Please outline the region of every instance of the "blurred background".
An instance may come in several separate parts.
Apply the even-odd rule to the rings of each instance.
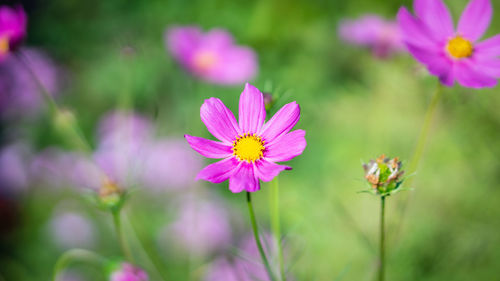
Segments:
[[[281,221],[287,268],[292,280],[374,280],[377,262],[379,198],[359,191],[367,188],[361,163],[382,155],[399,156],[406,165],[410,161],[436,81],[404,51],[380,57],[367,47],[353,45],[338,36],[339,22],[372,13],[392,21],[400,5],[411,6],[411,1],[382,0],[330,1],[316,0],[206,1],[34,0],[21,2],[28,16],[28,34],[22,51],[64,114],[52,115],[24,69],[13,61],[0,67],[0,85],[2,108],[0,128],[0,280],[50,280],[56,259],[67,249],[78,247],[94,251],[106,257],[120,257],[110,214],[95,207],[86,188],[74,187],[75,176],[85,186],[92,186],[92,169],[79,156],[86,153],[116,165],[137,165],[148,175],[141,187],[133,188],[124,208],[125,237],[130,241],[136,262],[150,274],[150,280],[214,280],[214,272],[235,264],[250,234],[245,194],[231,194],[226,183],[216,184],[193,180],[197,172],[209,161],[189,149],[182,135],[187,134],[211,138],[199,116],[200,105],[209,97],[218,97],[235,113],[244,82],[227,85],[214,84],[193,75],[177,62],[166,46],[165,31],[172,26],[195,25],[205,31],[220,27],[233,35],[235,43],[255,50],[259,69],[249,82],[275,98],[274,112],[286,102],[297,101],[301,107],[301,119],[296,128],[305,129],[308,145],[303,154],[289,163],[294,168],[279,175]],[[387,199],[387,280],[499,280],[500,254],[500,161],[500,89],[474,90],[457,87],[445,89],[434,118],[425,152],[411,188]],[[263,231],[270,230],[270,183],[262,183],[262,190],[253,195],[259,225]],[[59,280],[108,280],[93,265],[76,263]],[[152,150],[146,160],[130,157],[127,136],[132,135],[135,148]],[[78,123],[89,148],[65,133],[72,122]],[[500,33],[500,2],[493,2],[495,11],[488,35]],[[467,1],[446,1],[456,21]],[[124,150],[106,150],[107,145],[125,146]],[[403,202],[408,202],[406,215],[401,215]],[[10,5],[20,2],[1,1]]]

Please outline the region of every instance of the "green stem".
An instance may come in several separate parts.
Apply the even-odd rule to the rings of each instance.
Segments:
[[[60,256],[56,263],[54,270],[52,281],[56,281],[59,274],[73,262],[79,261],[82,262],[86,262],[94,264],[100,266],[106,261],[103,257],[93,252],[87,250],[81,249],[71,249]]]
[[[404,185],[410,188],[414,178],[413,174],[417,171],[425,146],[428,134],[429,133],[434,114],[436,110],[438,104],[443,92],[443,88],[442,84],[438,80],[437,84],[436,89],[427,110],[425,114],[424,123],[422,127],[418,141],[415,150],[408,167],[408,175],[412,175],[405,180]],[[397,241],[399,238],[399,234],[401,231],[403,226],[403,222],[406,215],[411,195],[407,195],[409,196],[400,205],[400,222],[395,232],[396,232],[394,236]]]
[[[277,279],[275,279],[273,274],[261,243],[257,225],[254,212],[253,207],[251,200],[251,193],[247,191],[247,203],[248,205],[250,218],[254,236],[256,243],[258,249],[263,262],[268,274],[271,281],[275,281]]]
[[[436,89],[425,115],[424,123],[422,128],[420,134],[414,153],[411,159],[412,159],[409,165],[407,170],[409,174],[413,174],[417,169],[423,153],[425,146],[428,134],[430,129],[434,114],[440,99],[442,95],[443,89],[442,84],[438,81]],[[406,187],[412,182],[412,178],[410,178],[406,182]]]
[[[280,178],[276,177],[273,182],[271,189],[271,218],[271,222],[273,234],[278,251],[278,256],[280,273],[282,281],[286,281],[285,269],[284,265],[283,252],[283,247],[281,241],[280,213],[279,202],[279,179]]]
[[[380,223],[380,246],[379,271],[378,280],[380,281],[384,281],[385,279],[385,196],[381,196],[381,202]]]
[[[115,210],[111,211],[113,219],[116,235],[122,251],[127,260],[133,263],[133,256],[132,256],[130,248],[126,241],[124,236],[123,233],[121,221],[121,215],[120,210]]]

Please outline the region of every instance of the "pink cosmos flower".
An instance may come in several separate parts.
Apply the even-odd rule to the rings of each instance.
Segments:
[[[291,167],[276,164],[275,162],[287,161],[301,154],[306,147],[305,130],[290,131],[300,119],[300,107],[295,101],[282,107],[269,121],[265,123],[266,113],[262,93],[255,87],[247,83],[240,97],[239,108],[239,124],[232,113],[218,98],[207,99],[201,107],[200,112],[201,118],[210,133],[220,141],[214,141],[188,135],[184,136],[193,149],[202,155],[209,158],[223,158],[224,160],[208,165],[197,175],[197,179],[202,179],[215,183],[219,183],[229,179],[229,189],[235,193],[243,191],[253,192],[260,189],[260,181],[270,181],[282,171],[291,169]]]
[[[500,75],[500,34],[484,41],[478,42],[488,27],[492,17],[492,7],[489,0],[471,0],[463,12],[455,30],[452,18],[445,4],[440,0],[414,0],[415,17],[404,7],[400,8],[397,17],[404,41],[408,49],[415,58],[426,66],[430,73],[438,77],[442,83],[448,86],[453,86],[455,80],[464,87],[476,88],[491,87],[495,86]]]
[[[146,272],[140,268],[128,263],[122,263],[120,268],[115,271],[111,274],[110,281],[147,281],[149,280],[148,276]]]
[[[338,33],[339,33],[340,38],[349,43],[356,45],[364,46],[372,49],[374,55],[380,58],[386,58],[394,53],[403,51],[404,47],[397,23],[394,21],[385,20],[377,15],[366,15],[356,20],[344,20],[340,22]]]
[[[192,74],[206,81],[217,84],[239,84],[252,79],[256,74],[258,66],[255,52],[249,48],[235,45],[233,41],[233,37],[226,31],[221,29],[213,29],[206,33],[203,33],[200,28],[192,26],[186,27],[173,27],[167,30],[166,35],[166,42],[169,50],[175,59]]]
[[[27,20],[26,14],[21,6],[16,6],[15,8],[11,8],[7,6],[0,6],[0,62],[6,57],[9,52],[14,50],[19,47],[25,36],[26,36]]]

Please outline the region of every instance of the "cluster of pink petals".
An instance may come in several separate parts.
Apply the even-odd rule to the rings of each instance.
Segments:
[[[357,20],[344,20],[340,22],[338,33],[341,39],[349,43],[370,48],[375,56],[381,58],[385,58],[397,52],[403,51],[404,47],[398,25],[395,21],[386,20],[377,15],[365,15]]]
[[[239,106],[239,124],[232,113],[218,98],[207,99],[201,107],[200,112],[201,118],[210,133],[220,141],[215,141],[189,135],[185,135],[186,139],[193,149],[205,157],[223,159],[206,167],[198,174],[197,179],[202,179],[215,183],[219,183],[229,179],[229,189],[235,193],[243,191],[253,192],[260,189],[260,181],[270,181],[282,171],[292,169],[287,166],[276,164],[275,162],[288,161],[302,153],[306,146],[305,131],[301,130],[290,131],[300,119],[300,107],[295,101],[283,106],[269,121],[265,123],[266,112],[262,93],[255,87],[247,83],[240,97]],[[254,134],[262,139],[266,143],[262,158],[252,162],[242,161],[235,156],[232,151],[233,141],[245,134]]]
[[[2,61],[10,51],[12,51],[19,47],[23,40],[26,35],[27,21],[27,17],[22,7],[21,6],[17,6],[13,8],[6,6],[0,6],[0,40],[4,40],[8,43],[6,47],[4,46],[0,48],[0,61]]]
[[[112,273],[110,279],[110,281],[147,281],[149,280],[148,276],[146,272],[140,268],[128,263],[122,263],[120,268]]]
[[[414,0],[414,7],[415,17],[403,6],[399,11],[397,17],[404,41],[408,49],[415,58],[426,66],[430,73],[438,77],[442,83],[448,86],[452,86],[456,80],[463,87],[478,88],[495,86],[500,75],[500,34],[481,42],[477,42],[485,32],[489,25],[492,17],[492,7],[489,0],[471,0],[462,14],[456,29],[449,11],[441,0]],[[471,56],[462,58],[456,58],[450,55],[446,49],[447,43],[457,35],[472,43],[473,51]]]
[[[202,166],[201,162],[190,148],[182,139],[156,138],[153,123],[147,118],[133,112],[123,111],[112,111],[104,116],[100,121],[97,132],[98,137],[96,150],[90,155],[84,155],[80,153],[62,150],[55,148],[47,148],[33,157],[30,162],[30,176],[33,182],[42,186],[63,188],[70,186],[84,188],[99,191],[105,181],[109,181],[123,190],[138,187],[151,191],[170,191],[187,187],[193,185],[193,178]]]
[[[177,61],[192,74],[206,81],[217,84],[240,84],[252,79],[256,74],[258,66],[256,53],[252,49],[245,47],[235,45],[233,38],[227,31],[220,29],[213,29],[204,34],[199,27],[190,26],[185,27],[173,27],[167,30],[166,35],[166,41],[168,49]]]

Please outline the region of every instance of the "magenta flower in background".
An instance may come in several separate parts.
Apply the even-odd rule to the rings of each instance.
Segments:
[[[344,20],[340,22],[338,32],[340,38],[345,41],[351,44],[367,47],[371,49],[374,55],[380,58],[385,58],[397,52],[404,51],[404,47],[398,25],[397,25],[396,21],[385,20],[377,15],[367,15],[355,20]]]
[[[92,247],[95,241],[94,228],[91,221],[81,214],[71,211],[57,211],[49,223],[49,229],[51,237],[55,244],[64,249],[75,248],[87,248]]]
[[[166,40],[167,46],[173,57],[185,68],[194,75],[209,82],[217,84],[239,84],[252,79],[256,74],[258,66],[257,59],[255,52],[251,48],[234,45],[233,38],[227,31],[220,29],[213,29],[204,34],[200,28],[192,26],[186,27],[173,27],[168,29],[166,33]]]
[[[34,116],[38,113],[44,104],[43,98],[39,88],[27,69],[20,61],[13,56],[8,56],[0,65],[0,115],[5,118],[14,119]],[[23,47],[22,51],[27,62],[40,81],[49,92],[51,94],[56,94],[60,88],[60,79],[61,71],[49,57],[44,52],[34,49],[24,49]]]
[[[228,211],[217,199],[195,197],[197,198],[187,198],[183,199],[178,212],[176,218],[161,234],[174,242],[176,246],[187,252],[196,256],[204,256],[225,248],[231,239],[231,232],[230,219]]]
[[[456,80],[461,86],[473,88],[494,87],[500,77],[500,34],[486,40],[479,42],[490,23],[492,16],[492,7],[489,0],[471,0],[462,14],[456,29],[454,29],[453,19],[444,3],[440,0],[414,0],[414,7],[415,17],[404,7],[400,8],[397,19],[403,36],[403,40],[411,54],[420,62],[426,66],[430,73],[438,77],[443,85],[452,86]]]
[[[68,167],[73,167],[81,156],[76,154],[76,153],[64,151],[54,147],[47,148],[36,154],[32,159],[29,166],[29,174],[32,182],[39,186],[56,189],[68,187],[72,184],[72,175],[68,171]]]
[[[27,17],[24,10],[21,6],[17,6],[13,8],[6,6],[0,6],[0,62],[7,57],[8,53],[18,48],[24,39],[26,35],[27,23]]]
[[[147,274],[144,270],[129,263],[122,263],[119,268],[112,273],[110,277],[110,281],[148,281],[149,279]]]
[[[306,147],[305,130],[290,131],[300,119],[300,107],[295,101],[282,107],[269,121],[265,123],[266,113],[262,93],[255,87],[247,83],[240,97],[239,110],[239,123],[237,123],[233,113],[217,98],[206,99],[200,110],[201,118],[210,133],[220,141],[214,141],[188,135],[184,136],[193,149],[202,155],[209,158],[223,158],[223,160],[207,166],[195,177],[215,183],[219,183],[229,179],[229,189],[235,193],[245,190],[251,192],[260,190],[260,181],[270,181],[282,171],[291,169],[291,167],[277,164],[275,162],[287,161],[301,154]]]

